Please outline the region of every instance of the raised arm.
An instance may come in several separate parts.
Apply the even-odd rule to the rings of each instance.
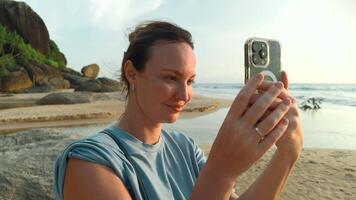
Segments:
[[[288,80],[286,72],[282,72],[282,80],[286,89],[281,93],[282,98],[286,97],[292,100],[290,108],[285,116],[289,120],[289,124],[287,129],[283,135],[276,143],[277,149],[273,157],[268,166],[258,178],[249,188],[249,189],[240,196],[240,198],[230,198],[233,199],[266,199],[270,200],[279,199],[280,195],[284,188],[286,184],[293,167],[295,164],[301,153],[303,145],[303,133],[301,125],[298,111],[298,107],[296,101],[292,96],[288,94]],[[266,89],[272,85],[267,83],[264,89]],[[281,100],[277,100],[277,103],[282,101]]]
[[[274,110],[259,123],[258,129],[256,129],[256,124],[266,111],[281,94],[283,90],[283,83],[277,83],[269,87],[267,91],[250,106],[251,100],[259,87],[264,87],[262,81],[264,77],[260,74],[249,81],[236,97],[221,127],[212,147],[206,164],[199,176],[192,193],[191,199],[229,199],[231,196],[231,192],[237,177],[247,169],[265,153],[270,147],[274,145],[287,129],[289,121],[284,117],[288,110],[291,102],[288,98],[284,99],[282,103],[278,104]]]

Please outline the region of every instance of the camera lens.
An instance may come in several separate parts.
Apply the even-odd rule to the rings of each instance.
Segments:
[[[265,49],[261,49],[259,52],[260,57],[264,59],[265,58],[267,58],[267,50]]]
[[[266,60],[264,59],[262,59],[260,63],[263,65],[265,65],[266,64]]]
[[[267,47],[265,43],[263,42],[261,42],[261,48],[263,48],[263,49]]]
[[[255,65],[259,65],[261,60],[259,56],[255,54],[252,55],[252,60]]]
[[[256,41],[252,43],[252,48],[253,52],[258,52],[261,48],[261,43],[260,42],[256,42]]]

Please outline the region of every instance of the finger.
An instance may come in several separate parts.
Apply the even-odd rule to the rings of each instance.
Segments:
[[[269,110],[274,110],[282,101],[281,99],[277,98],[275,99],[274,100],[268,109]],[[258,99],[259,98],[263,95],[261,94],[254,94],[251,98],[249,103],[249,107],[253,105]]]
[[[262,155],[276,143],[279,139],[285,132],[287,128],[289,123],[288,119],[283,118],[281,121],[270,134],[261,141],[258,146],[259,147],[258,150],[260,155]]]
[[[277,97],[281,92],[283,88],[283,84],[280,82],[278,82],[266,92],[248,109],[242,119],[247,127],[251,127],[255,125],[255,124],[260,118],[263,114]]]
[[[264,136],[269,134],[273,129],[280,121],[285,115],[288,112],[291,101],[288,99],[287,99],[282,102],[284,103],[280,103],[276,109],[268,115],[265,119],[258,124],[258,128]]]
[[[261,123],[264,119],[272,113],[272,111],[270,110],[269,110],[265,111],[265,112],[262,116],[257,122],[256,124],[257,124]]]
[[[289,85],[288,81],[288,77],[286,72],[285,71],[281,71],[281,81],[283,82],[285,90],[286,89],[288,89],[288,83]]]
[[[255,94],[256,91],[258,87],[261,83],[263,79],[263,75],[261,74],[257,74],[254,78],[250,79],[245,86],[241,89],[239,93],[236,97],[232,104],[228,113],[228,115],[232,115],[236,117],[240,117],[245,111],[248,106],[248,104],[252,95]]]
[[[264,92],[268,90],[269,88],[275,84],[275,82],[267,81],[263,81],[261,85],[258,88],[259,91],[263,91]],[[290,95],[286,89],[284,89],[278,97],[278,98],[283,99],[284,99],[288,98],[293,100],[294,98]]]

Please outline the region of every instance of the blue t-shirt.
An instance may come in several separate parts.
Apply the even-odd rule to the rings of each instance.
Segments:
[[[141,178],[149,199],[188,199],[191,193],[199,173],[206,162],[206,158],[202,151],[192,139],[179,132],[162,130],[159,141],[153,145],[145,144],[130,134],[119,128],[114,125],[107,127],[113,132],[115,137],[121,141],[132,159],[137,170],[135,171],[131,163],[125,157],[122,151],[111,137],[103,133],[99,133],[88,138],[71,143],[58,158],[55,164],[55,176],[54,189],[57,200],[63,200],[63,185],[67,162],[68,158],[72,157],[100,164],[108,167],[112,169],[126,186],[130,193],[142,199],[136,172]]]

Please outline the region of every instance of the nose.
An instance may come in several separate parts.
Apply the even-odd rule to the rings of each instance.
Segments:
[[[188,85],[184,83],[182,85],[181,83],[178,89],[177,96],[177,98],[182,101],[188,102],[191,98],[192,89],[191,86]]]

